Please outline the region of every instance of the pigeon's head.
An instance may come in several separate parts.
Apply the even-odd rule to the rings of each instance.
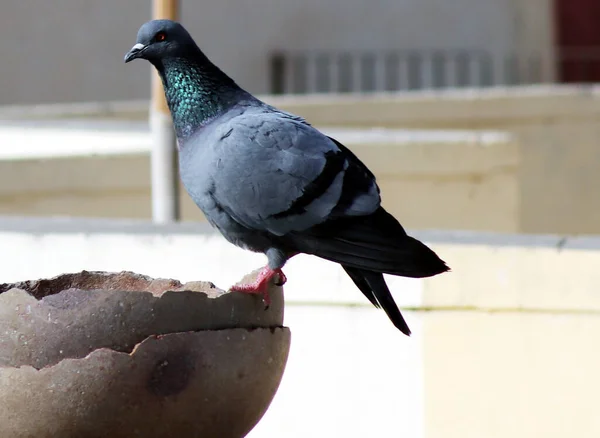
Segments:
[[[149,21],[142,25],[138,31],[136,43],[124,57],[126,63],[138,58],[145,59],[153,63],[165,58],[183,56],[198,48],[192,38],[186,30],[180,23],[164,19]]]

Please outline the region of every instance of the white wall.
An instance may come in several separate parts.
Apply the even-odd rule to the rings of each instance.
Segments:
[[[224,0],[216,2],[198,2],[182,0],[182,20],[207,54],[251,92],[266,92],[269,84],[267,65],[268,54],[275,49],[325,49],[334,50],[482,48],[496,54],[512,51],[526,44],[534,50],[548,51],[551,46],[550,32],[552,17],[549,0],[536,0],[535,15],[512,0],[377,0],[367,2],[360,0],[302,0]],[[93,2],[70,0],[4,2],[0,19],[0,52],[3,56],[0,78],[0,104],[123,99],[146,97],[148,93],[149,67],[140,62],[125,66],[122,61],[123,54],[133,45],[138,27],[150,17],[150,2],[141,0]],[[517,31],[531,28],[530,21],[539,32]]]
[[[287,368],[279,391],[271,407],[259,425],[249,436],[254,438],[359,437],[397,437],[400,430],[411,438],[420,438],[423,432],[422,353],[419,316],[405,311],[407,320],[415,334],[408,339],[392,326],[384,312],[372,307],[337,265],[306,256],[291,260],[285,270],[288,280],[285,290],[286,301],[285,324],[292,330],[292,344]],[[161,234],[133,223],[119,231],[91,231],[93,227],[78,231],[67,222],[65,231],[70,228],[73,232],[46,232],[36,227],[45,220],[24,221],[26,227],[20,232],[0,229],[0,283],[47,277],[80,270],[133,271],[157,277],[175,278],[182,281],[207,280],[224,289],[266,262],[264,256],[246,252],[231,245],[206,227],[206,233]],[[420,281],[394,278],[389,283],[401,305],[417,306],[420,302]],[[28,222],[35,224],[28,230]],[[18,221],[8,221],[19,226]]]

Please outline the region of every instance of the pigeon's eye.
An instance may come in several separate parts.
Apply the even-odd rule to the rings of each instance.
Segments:
[[[154,40],[157,42],[161,42],[165,40],[166,38],[166,34],[163,32],[159,32],[155,35]]]

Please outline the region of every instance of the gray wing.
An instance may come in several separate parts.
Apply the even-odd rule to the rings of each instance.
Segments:
[[[285,113],[275,112],[238,115],[219,127],[212,142],[217,159],[211,171],[214,184],[212,196],[217,204],[239,223],[251,229],[266,231],[280,236],[293,231],[301,231],[335,217],[369,215],[380,206],[379,189],[372,173],[344,146],[323,134],[300,119]]]

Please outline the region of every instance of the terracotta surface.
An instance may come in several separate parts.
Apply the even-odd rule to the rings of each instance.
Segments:
[[[39,371],[29,366],[18,368],[0,368],[0,436],[13,438],[28,437],[43,438],[128,437],[194,437],[235,438],[245,436],[264,414],[277,389],[286,363],[290,337],[288,328],[271,329],[232,329],[191,333],[182,333],[149,338],[136,347],[132,355],[105,349],[96,350],[84,359],[68,359]]]
[[[0,285],[0,436],[5,437],[187,437],[243,437],[255,426],[267,409],[279,385],[287,359],[291,333],[283,326],[283,297],[281,288],[273,287],[271,307],[266,311],[260,297],[237,293],[227,293],[206,282],[196,282],[183,285],[174,280],[150,278],[127,272],[115,274],[86,271],[45,280]]]
[[[13,366],[30,365],[37,368],[55,364],[65,358],[81,358],[97,348],[106,347],[123,352],[130,352],[135,345],[151,335],[202,330],[247,327],[246,328],[283,326],[283,290],[274,286],[271,293],[272,303],[267,311],[260,297],[241,293],[227,293],[206,282],[196,282],[183,285],[175,280],[155,279],[128,272],[113,274],[85,271],[78,274],[68,274],[46,280],[0,285],[0,366]]]

